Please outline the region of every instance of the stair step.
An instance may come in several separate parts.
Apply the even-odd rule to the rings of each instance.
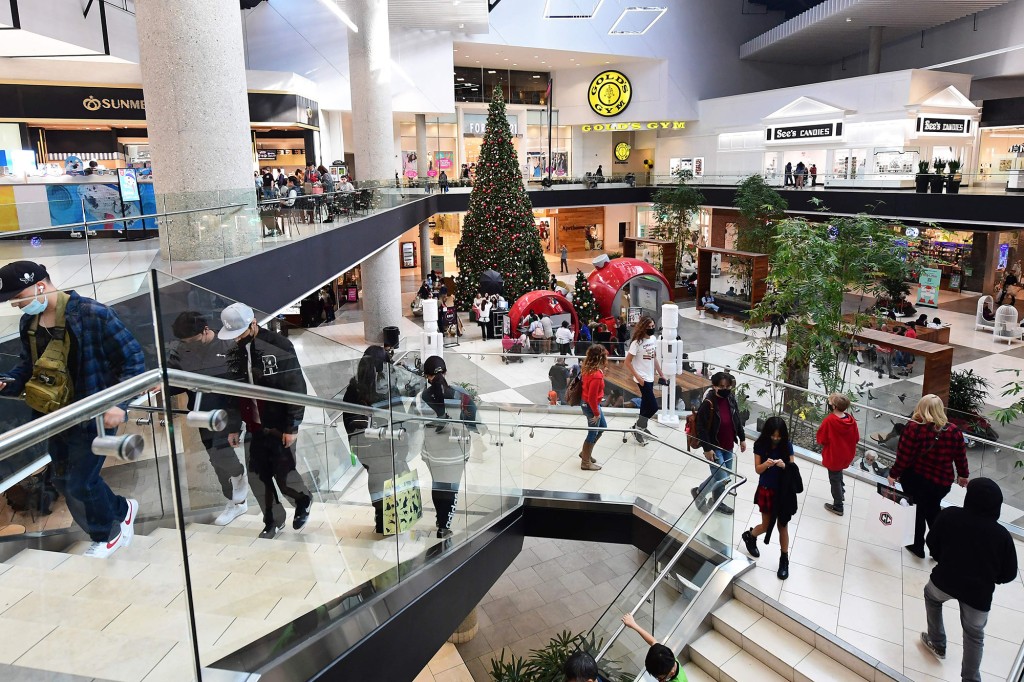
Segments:
[[[713,630],[705,634],[689,645],[691,660],[706,672],[717,679],[719,669],[733,657],[741,651],[740,647],[731,641],[721,633]]]
[[[865,682],[865,678],[858,675],[825,654],[818,650],[814,650],[795,667],[795,682]]]
[[[711,615],[714,629],[722,633],[737,645],[742,646],[743,640],[743,632],[755,623],[762,619],[761,615],[738,600],[733,599],[722,606]]]
[[[794,669],[814,648],[769,619],[761,618],[744,631],[742,649],[788,680],[794,679]]]
[[[745,651],[739,651],[720,668],[720,682],[785,682],[786,678],[776,673],[766,665]]]
[[[683,669],[688,682],[715,682],[715,678],[705,672],[693,662],[690,662],[683,665]]]

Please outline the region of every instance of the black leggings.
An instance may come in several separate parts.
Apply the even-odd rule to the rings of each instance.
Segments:
[[[925,547],[925,526],[931,528],[934,520],[940,510],[940,504],[943,498],[949,493],[951,486],[940,486],[911,471],[904,473],[900,480],[903,488],[913,499],[916,508],[914,546],[923,552]]]
[[[640,416],[646,419],[653,417],[659,410],[657,399],[654,392],[654,382],[650,381],[645,381],[643,385],[639,387],[641,393]]]

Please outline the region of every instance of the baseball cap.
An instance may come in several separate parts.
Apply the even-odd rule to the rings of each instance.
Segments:
[[[50,278],[46,268],[40,264],[30,261],[16,261],[0,267],[0,302],[6,302],[19,296],[22,291],[36,283]]]
[[[249,307],[242,303],[233,303],[225,308],[221,313],[222,328],[218,333],[218,338],[225,340],[233,340],[245,333],[254,319],[254,311]]]
[[[424,376],[432,376],[439,373],[444,373],[447,371],[445,362],[441,357],[435,356],[431,356],[423,363],[423,370]]]

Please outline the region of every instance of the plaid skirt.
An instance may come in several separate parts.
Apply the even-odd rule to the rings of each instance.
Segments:
[[[761,513],[771,515],[773,510],[773,504],[776,491],[772,488],[767,487],[759,484],[755,491],[754,502],[759,508]]]

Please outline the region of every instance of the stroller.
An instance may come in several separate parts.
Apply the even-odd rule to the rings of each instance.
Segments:
[[[507,334],[502,337],[502,362],[506,364],[523,362],[522,355],[524,351],[523,343],[518,339],[513,339]]]

